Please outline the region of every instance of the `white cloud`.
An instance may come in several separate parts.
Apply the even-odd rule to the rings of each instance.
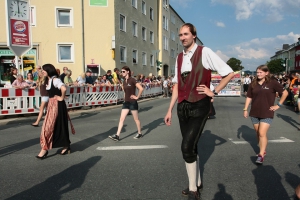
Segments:
[[[225,62],[227,62],[229,59],[229,57],[222,52],[223,51],[217,50],[215,53]]]
[[[225,24],[222,22],[216,22],[216,26],[221,27],[225,27]]]
[[[230,57],[234,57],[242,61],[242,65],[252,70],[254,70],[258,65],[263,64],[270,60],[270,57],[274,55],[277,50],[275,48],[282,48],[282,44],[292,44],[298,41],[300,34],[296,34],[291,32],[286,35],[278,35],[274,37],[264,38],[255,38],[249,41],[244,42],[228,46],[224,49],[216,51],[217,55],[219,55],[224,61]]]
[[[300,4],[300,0],[211,0],[212,4],[226,4],[231,6],[235,8],[236,19],[239,20],[245,20],[249,19],[252,15],[258,15],[263,16],[264,19],[271,22],[275,22],[283,20],[285,14],[286,15],[299,15]]]

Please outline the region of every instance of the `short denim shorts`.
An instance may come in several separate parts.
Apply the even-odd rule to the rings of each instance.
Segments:
[[[133,102],[125,101],[123,104],[122,109],[137,110],[138,110],[138,105],[137,101],[131,101]]]
[[[271,118],[261,118],[251,117],[251,120],[253,124],[259,124],[261,122],[268,123],[266,124],[271,124],[273,119]]]
[[[42,102],[48,102],[49,101],[49,97],[47,96],[42,96],[41,99]]]

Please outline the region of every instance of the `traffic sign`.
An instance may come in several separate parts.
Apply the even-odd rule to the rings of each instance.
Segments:
[[[7,36],[7,45],[10,49],[16,56],[20,57],[22,56],[32,48],[31,34],[31,30],[29,14],[30,7],[29,6],[29,0],[6,0],[6,14]]]

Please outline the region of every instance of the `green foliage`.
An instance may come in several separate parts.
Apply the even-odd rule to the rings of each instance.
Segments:
[[[282,59],[274,59],[276,60],[272,60],[268,62],[267,61],[267,65],[270,71],[270,73],[275,74],[285,71],[285,69],[282,65]]]
[[[231,67],[233,71],[239,71],[243,69],[245,68],[241,65],[242,63],[243,62],[238,59],[234,58],[230,58],[227,62],[227,64]]]

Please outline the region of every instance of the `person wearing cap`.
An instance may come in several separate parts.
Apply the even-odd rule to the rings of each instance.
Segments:
[[[91,76],[92,72],[92,71],[88,69],[86,72],[86,82],[84,82],[90,86],[91,86],[95,83],[94,82]]]

